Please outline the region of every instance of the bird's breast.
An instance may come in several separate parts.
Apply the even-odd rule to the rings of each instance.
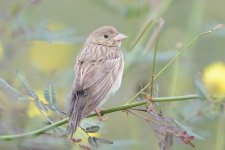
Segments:
[[[120,87],[122,79],[123,72],[124,66],[124,64],[122,52],[120,52],[121,62],[121,63],[118,74],[115,79],[113,84],[111,88],[105,97],[98,106],[99,109],[105,102],[106,102],[109,97],[117,92]]]
[[[124,64],[122,61],[121,67],[119,71],[119,73],[116,79],[115,80],[113,85],[111,89],[110,90],[110,95],[116,94],[114,93],[119,89],[121,84],[123,71],[124,65]]]

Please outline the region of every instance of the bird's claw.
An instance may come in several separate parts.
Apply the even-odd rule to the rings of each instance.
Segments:
[[[100,121],[104,121],[108,119],[108,117],[107,116],[103,116],[101,113],[101,109],[95,109],[95,111],[97,115],[97,117],[98,117]]]

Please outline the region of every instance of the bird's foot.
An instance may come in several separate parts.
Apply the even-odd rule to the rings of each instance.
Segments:
[[[82,140],[79,138],[74,138],[72,137],[70,138],[71,142],[76,143],[80,143]]]
[[[95,111],[97,115],[97,117],[98,117],[100,121],[104,121],[108,119],[108,117],[107,116],[103,116],[101,113],[101,109],[97,108],[96,110],[95,108]]]

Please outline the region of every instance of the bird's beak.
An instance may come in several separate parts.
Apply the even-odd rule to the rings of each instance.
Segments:
[[[117,34],[113,39],[116,41],[121,41],[127,38],[128,36],[125,35],[121,33]]]

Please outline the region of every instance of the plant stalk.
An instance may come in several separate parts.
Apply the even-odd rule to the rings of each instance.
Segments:
[[[66,119],[63,119],[50,125],[49,125],[37,130],[25,133],[18,134],[12,135],[4,135],[0,136],[0,141],[7,140],[12,140],[16,139],[32,137],[37,136],[46,132],[50,130],[63,125],[67,123],[68,122],[68,118],[64,118]],[[153,98],[152,101],[155,102],[162,102],[177,101],[181,101],[190,100],[199,99],[199,95],[197,94],[193,94],[191,95],[177,96],[169,97],[165,97]],[[107,114],[119,111],[127,110],[134,107],[146,105],[147,103],[147,101],[142,101],[140,102],[134,102],[129,104],[121,105],[123,106],[114,107],[109,109],[103,110],[101,111],[101,115]],[[86,117],[88,118],[93,117],[97,115],[96,113],[93,113]]]

